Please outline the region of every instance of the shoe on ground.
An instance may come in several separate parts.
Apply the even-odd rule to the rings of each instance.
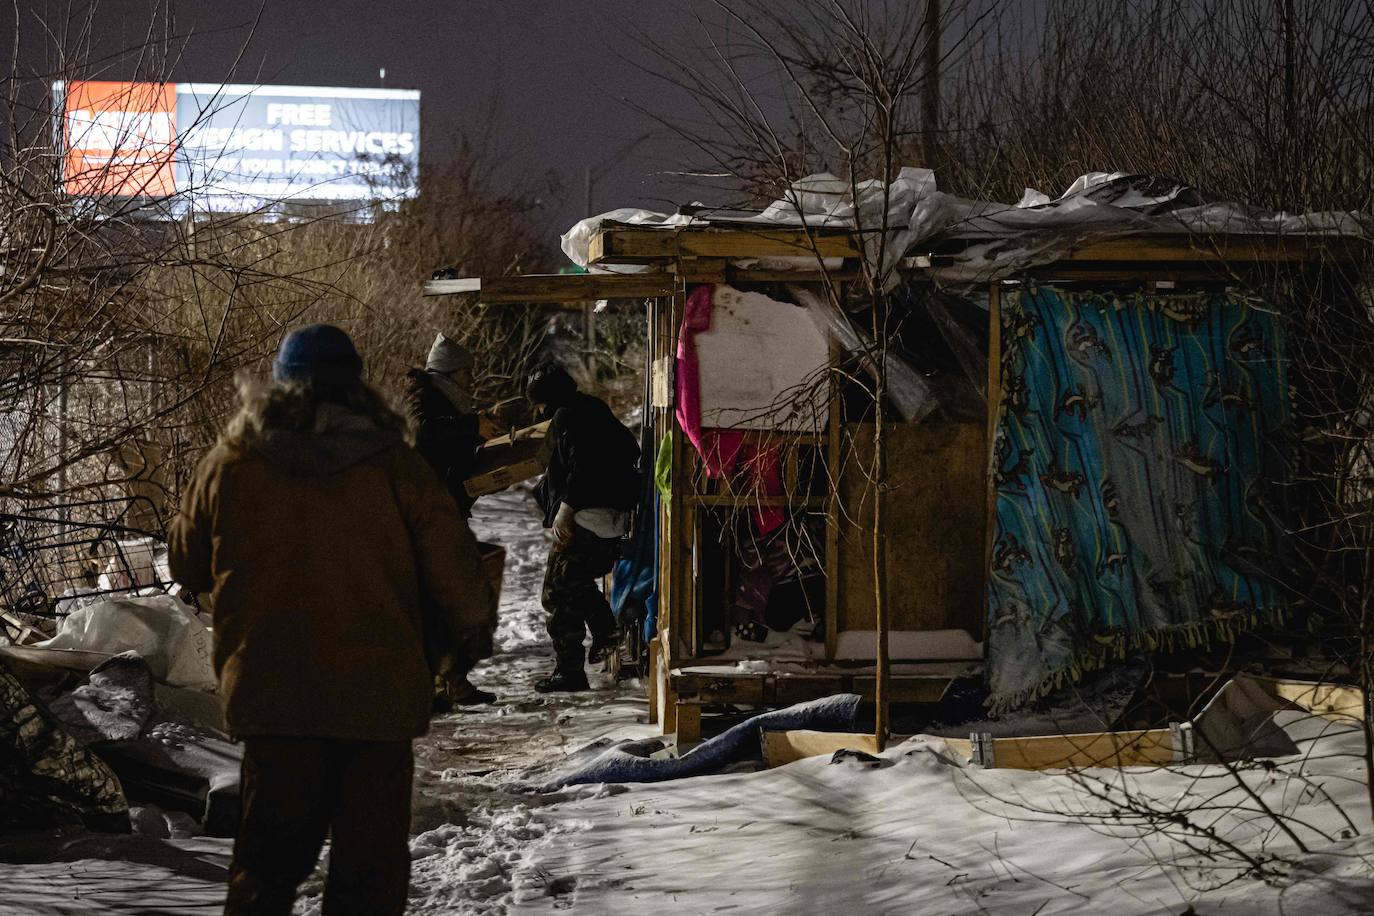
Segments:
[[[579,672],[572,674],[556,671],[550,675],[536,682],[533,688],[540,693],[567,692],[580,692],[590,690],[590,686],[585,672]]]

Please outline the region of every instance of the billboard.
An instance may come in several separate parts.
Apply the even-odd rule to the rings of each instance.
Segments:
[[[419,132],[419,92],[414,90],[186,83],[89,82],[55,83],[65,193],[78,198],[165,198],[179,211],[252,212],[290,201],[353,202],[414,196],[418,174]]]

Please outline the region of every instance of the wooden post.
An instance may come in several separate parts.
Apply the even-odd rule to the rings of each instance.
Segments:
[[[669,630],[684,652],[690,653],[691,649],[683,640],[691,634],[685,615],[685,563],[691,544],[684,535],[686,507],[684,497],[686,486],[684,437],[675,417],[675,404],[667,409],[666,420],[670,431],[672,458],[671,488],[668,510],[668,537],[666,546],[668,555],[668,608]],[[682,323],[685,313],[686,283],[679,277],[672,302],[670,325],[667,330],[668,354],[675,357]],[[669,667],[681,654],[674,650],[671,638],[665,645]]]
[[[662,659],[660,641],[656,638],[650,641],[648,645],[649,658],[648,663],[648,722],[653,725],[659,721],[658,696],[658,672]]]
[[[698,744],[701,740],[701,706],[694,703],[677,703],[675,709],[675,726],[676,744],[680,750],[688,746]]]
[[[885,395],[887,354],[886,299],[882,292],[876,292],[874,305],[873,338],[878,347],[878,363],[874,389],[874,462],[873,466],[874,504],[872,539],[873,555],[873,591],[876,629],[875,740],[879,749],[884,748],[889,731],[888,605],[885,518],[883,510],[887,480],[883,399]]]
[[[997,522],[997,492],[994,475],[998,472],[995,443],[995,438],[1001,404],[1001,321],[1000,290],[998,284],[993,283],[989,292],[989,340],[987,412],[986,466],[986,510],[987,517],[984,571],[985,580],[990,575],[993,554],[995,549]],[[984,608],[980,640],[986,640],[988,612],[985,587]]]
[[[826,446],[826,590],[825,603],[826,625],[826,659],[833,660],[837,650],[839,626],[838,616],[840,607],[840,547],[839,543],[840,519],[841,440],[843,434],[840,413],[837,346],[830,344],[830,362],[832,369],[830,376],[828,430]]]
[[[661,734],[671,734],[677,731],[677,703],[671,680],[671,663],[669,659],[668,634],[664,633],[663,645],[658,655],[658,663],[655,674],[655,697],[658,722]]]

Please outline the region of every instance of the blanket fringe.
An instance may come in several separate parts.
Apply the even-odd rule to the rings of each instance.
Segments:
[[[1171,627],[1162,627],[1130,634],[1120,633],[1097,636],[1094,644],[1082,646],[1059,668],[1047,674],[1036,685],[1013,692],[993,695],[986,703],[991,715],[999,715],[1019,709],[1080,681],[1085,674],[1103,669],[1113,662],[1124,660],[1130,652],[1142,650],[1169,654],[1185,649],[1206,649],[1217,643],[1233,643],[1240,634],[1265,626],[1279,626],[1287,623],[1288,613],[1282,606],[1248,611],[1223,618]]]

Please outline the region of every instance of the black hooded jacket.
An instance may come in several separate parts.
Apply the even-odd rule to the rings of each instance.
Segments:
[[[608,508],[626,511],[635,506],[639,493],[638,463],[640,452],[636,439],[601,399],[575,390],[556,404],[548,405],[552,415],[546,441],[549,457],[546,472],[535,489],[535,496],[544,514],[544,527],[551,527],[560,505],[565,502],[575,511],[591,508]]]
[[[437,473],[466,518],[470,516],[473,499],[467,494],[464,485],[474,468],[478,450],[482,444],[477,414],[461,412],[435,384],[424,370],[414,369],[407,373],[405,391],[406,412],[416,429],[416,448]]]

